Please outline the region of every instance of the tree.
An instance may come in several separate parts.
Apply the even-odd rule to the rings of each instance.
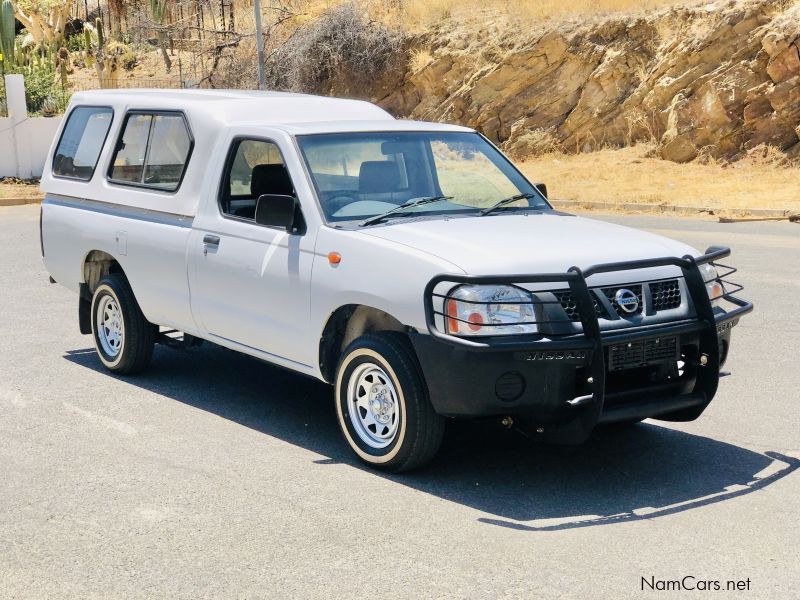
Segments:
[[[66,23],[69,19],[69,15],[72,4],[72,0],[15,0],[14,5],[14,12],[16,17],[25,27],[32,37],[35,43],[51,46],[57,45],[63,40]]]
[[[110,29],[109,34],[113,34],[116,39],[121,39],[121,35],[123,30],[123,21],[126,17],[126,11],[125,0],[107,0],[107,4],[111,17],[109,20]]]
[[[155,22],[158,40],[167,72],[171,72],[171,60],[167,51],[167,30],[168,4],[168,0],[149,0],[149,5],[153,21]]]

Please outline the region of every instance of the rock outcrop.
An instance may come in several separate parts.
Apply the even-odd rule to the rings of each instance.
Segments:
[[[510,30],[507,23],[472,25],[445,20],[433,30],[411,40],[411,48],[431,54],[426,61],[378,81],[368,95],[392,112],[402,117],[459,122],[476,128],[517,156],[535,153],[542,143],[557,144],[566,151],[589,150],[604,146],[625,146],[642,140],[657,141],[661,157],[682,163],[703,155],[735,160],[756,147],[772,146],[792,157],[800,156],[800,2],[765,0],[744,0],[671,8],[640,16],[618,16],[584,22],[565,22],[549,30],[526,32]]]

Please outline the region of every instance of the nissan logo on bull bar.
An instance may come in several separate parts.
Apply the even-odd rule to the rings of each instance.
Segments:
[[[629,314],[635,313],[639,307],[639,300],[636,294],[631,290],[624,288],[620,288],[616,293],[614,298],[616,303],[620,308],[620,309]]]

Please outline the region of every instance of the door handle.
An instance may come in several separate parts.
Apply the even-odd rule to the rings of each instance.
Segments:
[[[218,248],[220,241],[220,237],[215,235],[209,234],[205,234],[203,238],[203,252],[204,256],[207,256],[209,247]]]

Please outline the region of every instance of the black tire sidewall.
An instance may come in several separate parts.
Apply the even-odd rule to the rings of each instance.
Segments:
[[[107,280],[103,280],[95,290],[92,301],[91,316],[91,320],[92,332],[96,349],[99,357],[104,365],[108,368],[113,370],[119,367],[125,359],[128,347],[130,345],[129,338],[130,325],[126,308],[120,298],[120,296],[114,288],[113,283]],[[97,330],[97,312],[100,305],[100,300],[105,296],[109,296],[113,298],[119,308],[123,323],[123,342],[119,352],[116,357],[109,356],[105,351],[99,339],[99,333]]]
[[[408,451],[407,442],[413,432],[409,432],[408,406],[407,395],[414,392],[412,385],[407,379],[402,369],[395,369],[391,359],[384,356],[391,353],[390,347],[380,348],[376,340],[358,340],[348,348],[337,371],[336,388],[336,406],[339,423],[347,441],[353,451],[364,461],[376,466],[389,466],[403,462]],[[362,441],[350,419],[347,394],[350,378],[355,368],[366,363],[371,363],[381,368],[391,379],[397,393],[399,421],[397,435],[391,443],[383,448],[374,448]]]
[[[99,282],[93,294],[90,316],[95,347],[102,364],[111,372],[121,375],[128,375],[142,372],[151,361],[157,333],[157,326],[147,321],[140,308],[126,277],[120,273],[110,273]],[[113,298],[119,306],[124,331],[122,344],[119,354],[115,357],[109,356],[103,349],[98,337],[97,320],[100,302],[106,296]]]

